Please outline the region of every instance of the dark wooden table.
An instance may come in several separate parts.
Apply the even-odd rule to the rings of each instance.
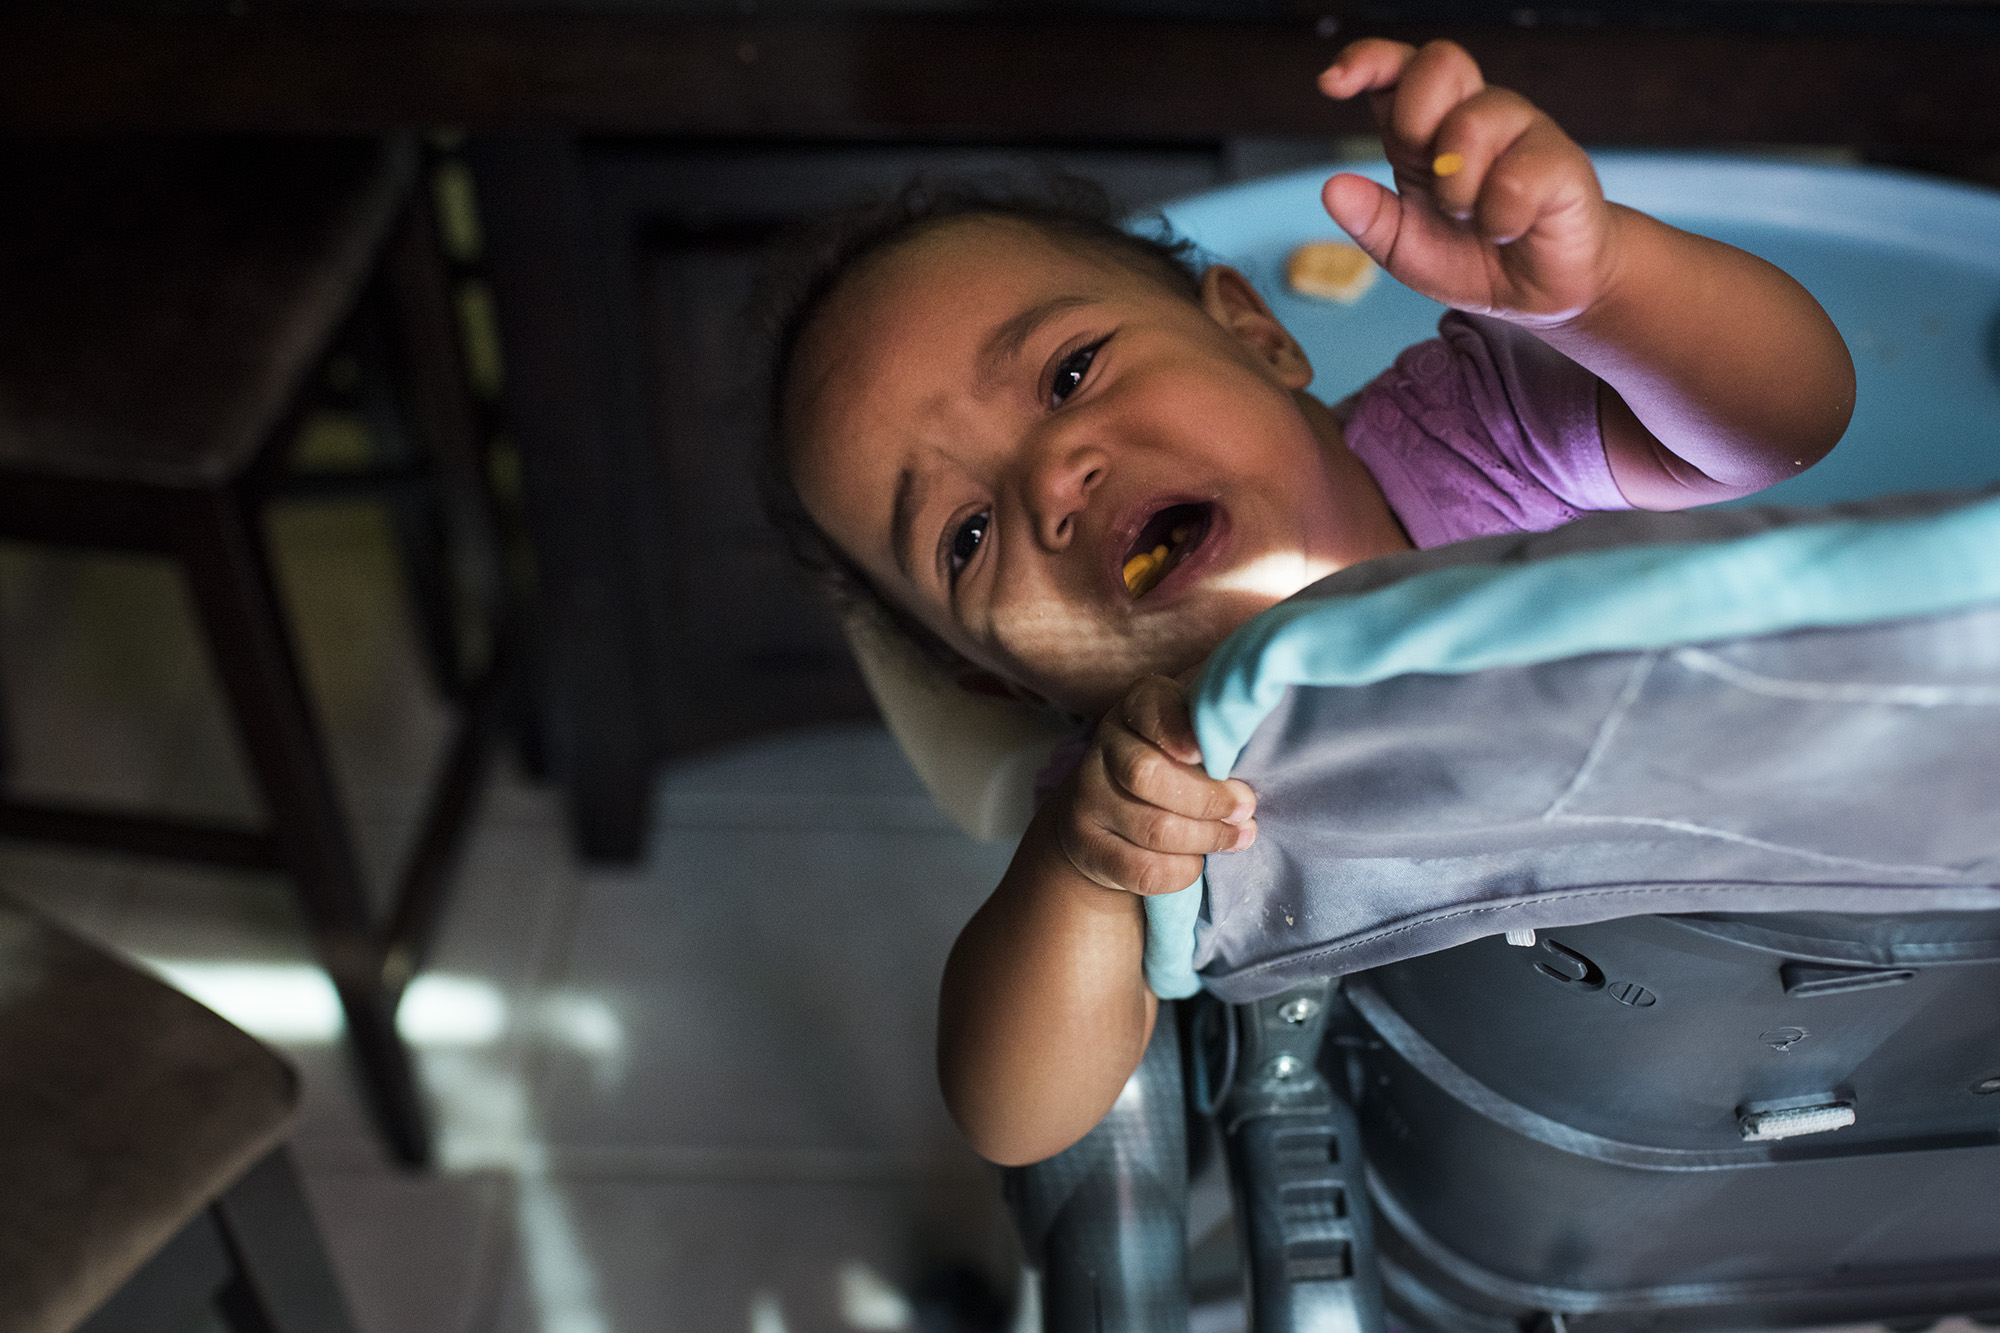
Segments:
[[[1246,135],[1335,135],[1366,130],[1366,111],[1319,100],[1310,80],[1340,43],[1365,31],[1414,40],[1448,34],[1474,48],[1492,81],[1519,89],[1590,141],[1663,145],[1774,142],[1992,152],[2000,139],[1995,82],[2000,5],[1863,0],[1748,3],[1712,0],[1546,5],[1444,0],[1403,4],[1334,2],[1289,18],[1184,20],[988,5],[969,13],[774,19],[488,12],[354,12],[300,5],[264,14],[171,16],[31,10],[0,14],[0,127],[16,130],[221,130],[362,132],[407,126],[453,126],[484,134],[626,134],[680,138],[1180,142]]]
[[[1295,145],[1368,132],[1367,112],[1319,99],[1312,78],[1344,41],[1368,31],[1415,41],[1450,35],[1474,51],[1491,81],[1522,90],[1586,143],[1607,146],[1832,146],[1872,159],[2000,183],[2000,5],[1846,0],[1535,5],[1472,0],[1229,5],[1175,4],[1182,17],[990,3],[965,12],[745,18],[641,8],[625,13],[365,12],[308,6],[170,16],[53,10],[0,14],[0,129],[19,132],[371,133],[408,126],[469,132],[508,367],[504,427],[521,449],[542,613],[541,708],[549,766],[568,790],[580,847],[595,857],[632,857],[642,845],[650,777],[661,758],[776,726],[866,711],[831,624],[783,575],[757,532],[746,480],[714,459],[748,451],[755,416],[742,392],[713,389],[738,347],[735,310],[760,247],[776,227],[916,165],[976,165],[1023,150],[1122,177],[1136,199],[1228,179],[1245,142]]]

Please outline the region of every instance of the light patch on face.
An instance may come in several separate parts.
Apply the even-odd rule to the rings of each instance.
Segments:
[[[1107,635],[1102,619],[1058,602],[1020,609],[1008,619],[1007,638],[1026,658],[1065,672],[1086,673],[1093,667],[1106,667],[1106,674],[1128,680],[1148,671],[1171,675],[1201,659],[1240,622],[1344,567],[1339,561],[1294,550],[1267,553],[1206,577],[1206,587],[1232,605],[1228,611],[1217,615],[1209,633],[1174,615],[1129,621],[1116,635]],[[1107,649],[1115,654],[1116,662],[1106,661]]]
[[[1114,630],[1086,608],[1055,602],[1016,608],[1007,621],[1005,639],[1022,662],[1031,664],[1048,694],[1086,713],[1104,709],[1134,680],[1147,673],[1178,677],[1197,665],[1238,626],[1257,614],[1344,567],[1340,561],[1295,550],[1267,553],[1206,577],[1203,601],[1163,615],[1130,619]]]
[[[1301,552],[1281,552],[1261,556],[1236,569],[1216,575],[1212,580],[1213,586],[1224,591],[1237,592],[1280,601],[1340,569],[1339,562],[1313,558]]]
[[[1091,607],[1053,601],[1019,605],[1010,609],[1003,636],[1010,654],[1037,678],[1028,684],[1047,687],[1048,695],[1081,712],[1092,713],[1109,706],[1136,678],[1149,674],[1175,675],[1198,662],[1233,625],[1222,626],[1212,635],[1176,616],[1135,619],[1113,628]]]

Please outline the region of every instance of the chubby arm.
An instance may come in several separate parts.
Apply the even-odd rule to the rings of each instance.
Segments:
[[[1144,917],[1141,897],[1096,884],[1075,871],[1057,845],[1049,806],[1032,823],[999,887],[963,930],[947,963],[940,1000],[938,1072],[948,1108],[977,1152],[1001,1165],[1019,1165],[1049,1157],[1082,1137],[1106,1112],[1144,1054],[1159,1004],[1143,980]]]
[[[1213,781],[1202,771],[1180,687],[1161,676],[1139,681],[1101,723],[1078,770],[1038,811],[999,887],[959,936],[947,964],[940,999],[938,1065],[946,1105],[976,1150],[995,1163],[1014,1165],[1041,1160],[1075,1143],[1101,1119],[1141,1061],[1159,1005],[1143,979],[1144,895],[1183,889],[1201,873],[1203,854],[1246,847],[1255,837],[1250,791],[1240,780]]]
[[[1672,509],[1748,494],[1802,471],[1831,449],[1845,428],[1855,400],[1852,360],[1834,325],[1803,287],[1766,261],[1605,200],[1587,156],[1549,117],[1512,91],[1487,86],[1468,53],[1446,41],[1420,48],[1368,38],[1349,46],[1319,80],[1330,97],[1370,94],[1396,181],[1394,192],[1352,174],[1333,177],[1322,196],[1330,215],[1394,277],[1435,300],[1520,324],[1600,377],[1599,421],[1613,477],[1628,500],[1641,508]]]
[[[1849,423],[1855,401],[1855,375],[1848,349],[1824,310],[1799,284],[1773,265],[1734,247],[1673,228],[1647,215],[1612,205],[1621,237],[1619,269],[1609,290],[1573,321],[1537,331],[1543,339],[1599,376],[1599,421],[1613,478],[1629,502],[1642,509],[1674,509],[1750,494],[1804,471],[1833,448]]]

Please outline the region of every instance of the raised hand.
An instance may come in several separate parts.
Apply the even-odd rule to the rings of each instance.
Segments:
[[[1392,276],[1418,292],[1456,308],[1495,315],[1533,326],[1561,323],[1585,310],[1613,282],[1619,213],[1606,203],[1587,155],[1549,117],[1515,92],[1486,85],[1475,61],[1457,44],[1436,40],[1420,48],[1372,37],[1350,44],[1319,78],[1320,90],[1338,100],[1368,92],[1396,184],[1394,192],[1355,174],[1336,174],[1322,190],[1327,212]]]

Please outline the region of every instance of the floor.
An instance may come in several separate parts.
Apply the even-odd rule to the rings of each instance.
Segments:
[[[649,855],[637,869],[593,871],[569,857],[556,795],[504,771],[484,799],[430,969],[411,989],[401,1013],[438,1120],[441,1169],[411,1177],[384,1160],[358,1106],[338,1038],[340,1019],[276,879],[0,845],[0,881],[98,940],[141,960],[279,1047],[304,1073],[305,1103],[295,1151],[361,1333],[805,1332],[912,1327],[911,1288],[925,1274],[965,1265],[1009,1295],[1019,1267],[992,1173],[960,1143],[936,1095],[930,1059],[934,987],[949,941],[1004,867],[1006,849],[972,843],[944,823],[880,729],[852,725],[776,738],[665,773]],[[26,791],[248,817],[256,812],[173,571],[145,559],[55,556],[0,547],[0,694],[10,707],[10,781]],[[427,692],[382,519],[364,505],[286,509],[273,518],[274,542],[350,810],[378,882],[397,861],[446,720]]]

